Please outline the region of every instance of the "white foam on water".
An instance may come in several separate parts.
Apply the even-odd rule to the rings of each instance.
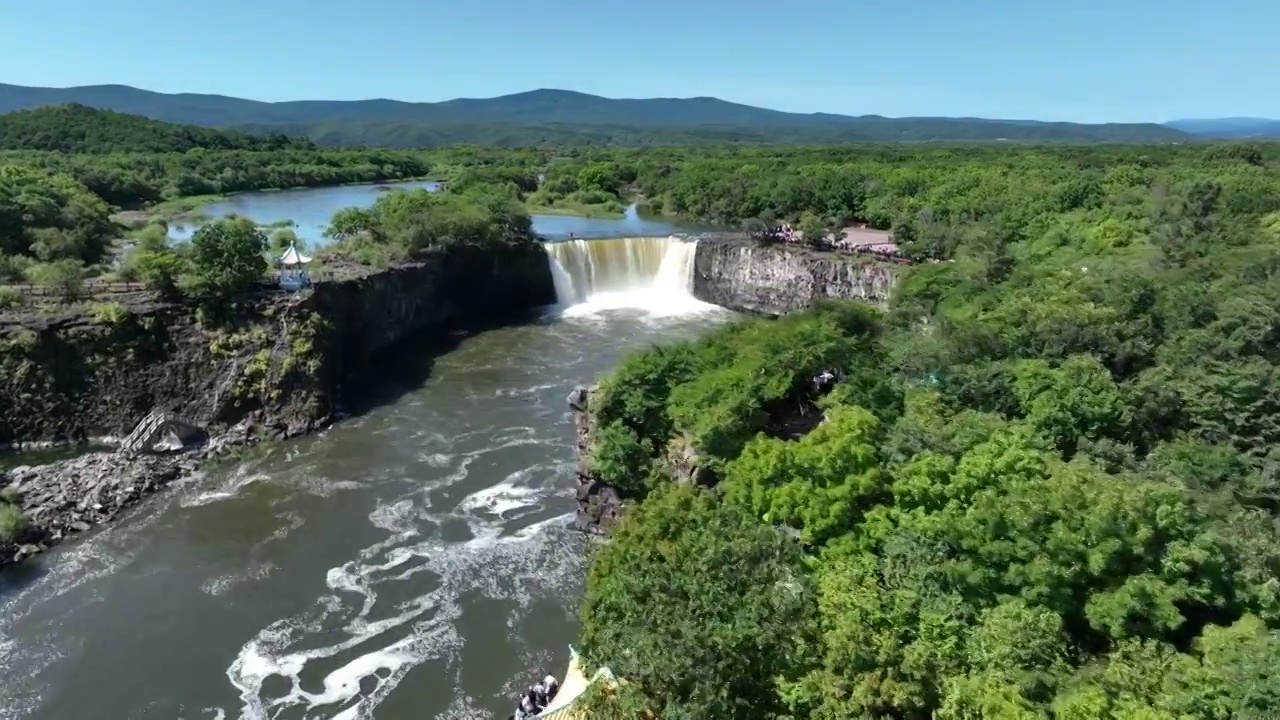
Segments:
[[[465,480],[471,464],[477,457],[507,448],[539,442],[533,428],[517,427],[498,430],[485,449],[459,457],[457,468],[443,482],[380,505],[368,515],[370,524],[388,533],[385,539],[359,552],[358,557],[328,570],[325,579],[329,593],[319,598],[313,611],[272,623],[247,642],[225,673],[241,698],[241,718],[257,720],[278,717],[287,707],[328,717],[361,720],[372,717],[373,710],[411,669],[431,659],[455,659],[463,643],[454,625],[461,614],[460,598],[470,593],[510,600],[525,608],[540,595],[580,579],[579,556],[564,552],[564,540],[554,534],[571,516],[565,513],[503,534],[504,514],[532,505],[563,488],[539,488],[526,484],[540,467],[518,471],[490,487],[468,494],[450,514],[430,513],[430,493]],[[434,589],[414,599],[392,605],[380,599],[378,589],[383,583],[407,579],[425,571],[433,574]],[[464,520],[473,536],[463,543],[422,536],[423,521],[438,525],[452,518]],[[352,658],[336,656],[370,644],[382,635],[393,635],[385,645]],[[321,689],[303,689],[303,673],[313,674],[317,665],[325,671]],[[335,634],[339,636],[327,645],[314,647],[316,636]],[[461,717],[475,717],[470,700],[457,709]],[[266,693],[265,686],[279,687],[282,678],[289,690]]]
[[[477,589],[489,596],[507,595],[486,572],[495,570],[515,581],[526,564],[520,552],[510,550],[534,539],[550,522],[509,537],[501,537],[491,530],[460,545],[448,546],[428,541],[399,552],[394,562],[373,566],[350,563],[331,572],[328,579],[335,589],[351,591],[364,596],[357,613],[343,629],[348,637],[326,647],[290,652],[286,648],[296,640],[314,631],[286,621],[281,628],[267,628],[245,646],[226,673],[242,698],[242,717],[255,719],[272,717],[285,707],[303,706],[308,711],[354,700],[361,694],[360,682],[373,677],[376,688],[338,716],[358,719],[371,717],[370,713],[411,668],[429,659],[456,656],[462,642],[454,627],[461,610],[456,601],[465,591]],[[398,614],[371,623],[364,618],[374,609],[377,597],[368,584],[373,574],[391,564],[402,564],[413,558],[424,558],[429,569],[441,575],[443,586],[401,606]],[[314,693],[302,690],[301,673],[313,662],[326,660],[415,620],[412,633],[380,649],[369,651],[326,674],[322,692]],[[282,697],[263,697],[263,685],[273,675],[287,679],[291,687]],[[548,578],[535,576],[520,578],[523,582]],[[348,613],[352,607],[345,605],[340,609]],[[430,617],[418,620],[434,609]]]
[[[544,384],[538,384],[520,388],[500,388],[493,391],[491,396],[495,398],[502,398],[521,397],[538,394],[546,390],[559,388],[561,384],[555,383],[548,383]]]
[[[520,477],[528,475],[529,470],[522,470],[498,484],[467,496],[459,507],[464,510],[483,513],[500,517],[504,517],[508,512],[536,505],[541,496],[540,490],[517,484]]]
[[[632,291],[595,293],[585,301],[571,305],[562,309],[560,315],[567,318],[579,318],[595,316],[612,311],[625,310],[638,310],[651,317],[679,317],[723,311],[720,307],[697,300],[691,295],[671,292],[656,288],[651,288]]]
[[[201,585],[201,591],[212,596],[222,595],[235,586],[248,581],[262,580],[268,578],[271,574],[280,569],[280,566],[273,563],[265,563],[251,569],[247,572],[224,575],[208,580]]]
[[[420,453],[417,458],[433,467],[441,468],[446,467],[453,461],[453,455],[445,453],[436,452],[434,453]]]
[[[195,507],[235,497],[242,489],[256,482],[269,479],[268,474],[252,470],[257,464],[244,463],[235,467],[233,471],[224,479],[219,484],[217,488],[196,494],[181,500],[181,507]]]

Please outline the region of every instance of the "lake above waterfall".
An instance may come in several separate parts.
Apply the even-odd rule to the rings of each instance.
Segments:
[[[312,249],[327,243],[324,233],[334,213],[345,207],[371,207],[381,196],[394,189],[439,189],[440,183],[432,181],[405,181],[401,182],[253,192],[234,195],[202,207],[199,211],[204,218],[219,218],[234,214],[249,218],[260,225],[269,226],[292,220],[294,232]],[[674,221],[668,218],[655,218],[642,215],[632,205],[622,218],[593,218],[570,215],[533,213],[532,218],[535,232],[548,239],[655,236],[712,231],[714,227]],[[175,240],[188,240],[199,225],[199,221],[186,223],[172,221],[169,236]]]

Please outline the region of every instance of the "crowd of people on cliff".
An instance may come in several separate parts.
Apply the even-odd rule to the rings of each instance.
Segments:
[[[538,716],[554,699],[559,688],[556,679],[551,675],[547,675],[543,680],[528,688],[519,698],[515,712],[507,720],[525,720]]]
[[[823,249],[839,251],[874,255],[887,260],[898,261],[906,260],[895,243],[890,240],[883,242],[873,243],[847,238],[843,234],[839,234],[834,237],[830,235],[825,236],[817,243],[805,243],[801,234],[787,223],[783,223],[771,229],[773,236],[783,243],[796,245],[805,244]]]

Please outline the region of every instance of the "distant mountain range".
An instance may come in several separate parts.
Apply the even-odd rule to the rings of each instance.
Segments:
[[[1198,137],[1215,138],[1280,138],[1280,120],[1257,118],[1218,118],[1216,119],[1186,119],[1167,122],[1165,125]]]
[[[217,95],[159,93],[121,85],[44,88],[0,84],[0,114],[43,106],[74,103],[181,124],[303,135],[327,146],[370,145],[393,147],[427,147],[444,144],[473,143],[506,145],[569,144],[632,145],[790,142],[799,143],[962,141],[1117,142],[1179,142],[1206,133],[1153,123],[1091,124],[969,118],[897,118],[790,113],[704,97],[693,98],[611,99],[572,91],[544,89],[487,99],[459,99],[434,103],[414,103],[391,100],[263,102]]]

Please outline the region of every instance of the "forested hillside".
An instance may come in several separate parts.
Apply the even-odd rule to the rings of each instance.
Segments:
[[[184,152],[192,149],[273,151],[314,149],[314,144],[303,138],[293,138],[275,131],[253,134],[161,122],[142,117],[72,104],[63,106],[49,106],[0,115],[0,150],[38,150],[68,153],[151,153]]]
[[[591,469],[639,503],[593,559],[582,617],[584,655],[630,681],[592,706],[595,718],[693,718],[1161,720],[1271,718],[1280,706],[1280,473],[1280,168],[1273,147],[1221,146],[1210,152],[1119,150],[933,153],[914,157],[792,159],[790,172],[772,173],[780,159],[728,153],[638,175],[667,208],[721,217],[767,212],[832,214],[897,226],[900,241],[923,262],[906,272],[889,307],[833,306],[776,321],[745,321],[692,343],[655,348],[626,358],[590,401],[597,428],[588,458]],[[694,457],[711,491],[672,481]],[[813,383],[823,370],[837,371],[834,389]]]
[[[611,99],[572,91],[543,89],[486,99],[465,98],[433,103],[415,103],[390,100],[263,102],[215,95],[158,93],[120,85],[61,88],[37,88],[0,84],[0,112],[71,103],[135,114],[169,122],[309,136],[328,146],[435,147],[446,144],[494,144],[507,146],[572,145],[643,146],[668,144],[751,143],[815,144],[822,143],[956,141],[1077,142],[1177,142],[1192,139],[1182,131],[1152,123],[1087,124],[970,118],[888,118],[872,115],[854,117],[822,113],[788,113],[706,97],[686,98]]]
[[[585,122],[536,123],[511,120],[504,122],[438,122],[341,120],[331,122],[235,125],[235,129],[250,132],[279,132],[308,137],[325,147],[436,148],[457,145],[480,145],[519,148],[582,146],[615,147],[760,145],[801,145],[903,142],[990,142],[1143,143],[1183,139],[1180,134],[1149,125],[1044,123],[1028,124],[941,118],[866,118],[842,122],[776,125],[692,124],[687,125]]]

